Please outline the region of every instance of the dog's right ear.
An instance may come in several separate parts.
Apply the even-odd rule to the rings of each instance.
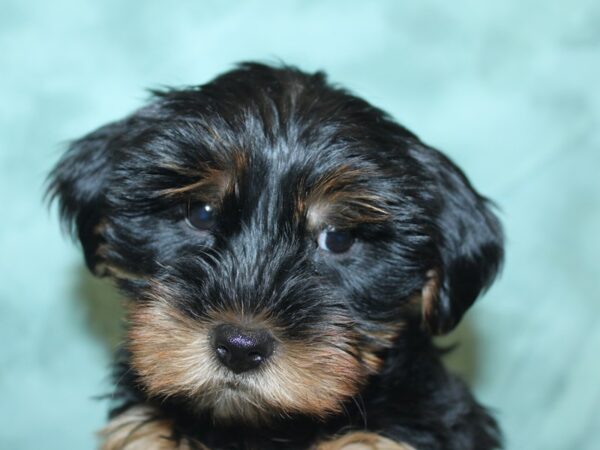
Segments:
[[[73,142],[49,175],[47,194],[50,201],[58,200],[60,218],[67,229],[80,240],[83,250],[87,266],[92,273],[100,275],[96,269],[101,261],[97,251],[102,239],[101,235],[98,229],[107,212],[106,191],[111,173],[114,158],[121,138],[126,133],[127,125],[126,120],[107,125]]]
[[[422,165],[429,178],[429,202],[436,211],[433,215],[433,233],[437,251],[436,261],[428,269],[426,276],[427,280],[422,290],[424,324],[434,334],[445,334],[454,328],[479,295],[490,286],[502,266],[504,242],[502,227],[488,200],[480,195],[473,187],[462,171],[449,159],[433,148],[422,146],[414,146],[413,155]]]

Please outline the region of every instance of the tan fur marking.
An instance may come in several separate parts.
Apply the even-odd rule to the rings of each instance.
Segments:
[[[94,269],[94,273],[99,276],[109,276],[118,280],[138,280],[142,278],[142,276],[131,272],[117,266],[109,262],[108,256],[110,252],[110,247],[106,244],[99,244],[96,254],[100,259],[100,260]]]
[[[102,236],[105,233],[109,226],[108,222],[106,219],[102,219],[94,228],[93,230],[93,234]]]
[[[98,276],[109,276],[117,280],[138,280],[142,278],[142,276],[121,268],[110,262],[109,257],[111,249],[107,243],[101,243],[97,248],[95,253],[99,260],[93,270],[94,274]],[[103,237],[110,230],[111,226],[110,222],[106,219],[103,219],[94,229],[94,234]]]
[[[210,167],[205,167],[198,170],[202,178],[188,185],[175,188],[164,189],[161,193],[165,196],[177,196],[195,192],[202,200],[217,203],[224,195],[228,191],[229,187],[233,181],[230,173],[224,170]]]
[[[100,450],[192,450],[188,440],[182,440],[178,442],[172,438],[173,430],[173,423],[169,420],[159,418],[152,407],[142,405],[133,407],[111,420],[99,433],[102,440]],[[208,450],[204,445],[194,447],[204,450]]]
[[[130,313],[129,346],[132,353],[132,364],[143,379],[149,391],[155,395],[167,396],[180,392],[195,394],[202,389],[204,382],[203,372],[208,370],[208,366],[217,365],[209,351],[208,330],[207,328],[180,313],[162,301],[148,306],[133,305]]]
[[[346,166],[341,167],[325,176],[305,194],[305,189],[301,188],[302,195],[296,201],[296,213],[297,217],[307,216],[309,228],[318,229],[324,224],[336,226],[349,226],[359,223],[366,223],[381,222],[389,219],[389,214],[382,206],[386,201],[375,192],[369,191],[366,187],[358,185],[357,180],[371,175],[360,170]]]
[[[378,372],[381,367],[383,363],[383,359],[370,349],[361,349],[361,359],[370,370],[373,374],[374,373]]]
[[[360,351],[361,360],[367,365],[372,373],[378,373],[384,361],[380,354],[382,349],[390,348],[394,343],[406,325],[402,320],[393,324],[384,325],[379,323],[379,329],[375,330],[362,330],[362,335],[369,338],[369,342],[361,344],[357,349]]]
[[[196,199],[219,205],[224,197],[229,193],[239,194],[239,179],[245,171],[248,163],[248,159],[247,154],[239,150],[230,154],[226,160],[220,161],[214,166],[205,165],[195,168],[190,168],[171,165],[163,165],[163,168],[186,176],[198,178],[198,180],[185,186],[169,188],[162,191],[162,195],[169,197],[188,195]]]
[[[429,321],[434,313],[439,293],[440,285],[438,270],[431,270],[427,272],[427,280],[422,289],[421,295],[422,299],[422,314],[425,322]]]
[[[353,432],[319,444],[312,450],[416,450],[412,446],[405,444],[395,442],[387,438],[374,433],[364,432]]]
[[[106,274],[116,279],[123,280],[139,280],[143,278],[141,276],[117,267],[113,265],[107,265],[103,266]]]
[[[312,341],[289,342],[278,339],[278,326],[269,323],[267,318],[255,319],[273,333],[278,341],[274,354],[259,372],[236,375],[220,365],[213,353],[210,343],[210,332],[217,323],[216,318],[200,321],[188,317],[169,304],[167,298],[176,298],[176,294],[163,286],[155,289],[152,300],[146,304],[132,306],[130,311],[129,348],[132,354],[132,364],[151,394],[157,396],[185,395],[197,399],[199,407],[212,408],[218,419],[260,421],[275,414],[305,413],[323,417],[330,413],[340,411],[342,402],[358,392],[369,374],[375,372],[381,362],[374,354],[356,355],[358,334],[351,330],[350,319],[339,317],[337,323],[349,322],[345,327],[333,328]]]

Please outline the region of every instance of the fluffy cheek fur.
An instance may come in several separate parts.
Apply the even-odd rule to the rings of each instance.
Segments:
[[[261,370],[236,375],[222,367],[214,355],[210,343],[210,331],[218,321],[210,319],[200,321],[187,316],[164,299],[158,299],[148,303],[133,306],[130,311],[129,344],[133,367],[150,395],[159,397],[184,396],[201,409],[211,409],[216,419],[242,419],[256,421],[274,414],[290,414],[299,413],[322,417],[341,410],[343,402],[357,393],[364,384],[368,375],[376,371],[381,361],[371,352],[359,350],[356,344],[358,337],[353,331],[340,327],[324,330],[314,340],[293,342],[277,339],[277,327],[269,326],[278,341],[275,353]]]

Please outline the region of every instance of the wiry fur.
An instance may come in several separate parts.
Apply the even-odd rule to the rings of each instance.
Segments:
[[[103,449],[357,449],[486,450],[500,447],[497,424],[461,382],[444,370],[430,335],[448,332],[497,274],[502,258],[502,231],[488,204],[449,159],[426,145],[380,110],[340,88],[328,84],[323,73],[308,74],[293,68],[247,63],[203,86],[156,92],[147,106],[74,142],[50,176],[49,194],[58,199],[62,218],[80,239],[88,267],[95,273],[112,277],[129,300],[127,338],[116,365],[118,403],[103,434]],[[235,374],[219,363],[210,344],[213,330],[222,323],[269,330],[277,346],[267,362],[254,371]],[[317,236],[329,227],[350,231],[355,242],[346,253],[334,254],[317,246]],[[207,202],[218,212],[211,230],[195,230],[186,219],[189,202]]]

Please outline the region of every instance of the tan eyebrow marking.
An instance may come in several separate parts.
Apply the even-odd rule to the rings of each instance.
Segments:
[[[163,189],[160,194],[167,197],[192,196],[201,200],[216,204],[220,204],[225,196],[230,193],[239,194],[239,180],[247,169],[248,163],[247,155],[241,151],[235,151],[225,159],[212,164],[202,164],[196,167],[186,167],[168,164],[163,165],[160,167],[183,176],[196,179],[196,181],[183,186]]]
[[[296,214],[298,218],[306,216],[310,228],[317,228],[325,224],[343,227],[351,226],[361,223],[376,223],[389,220],[391,214],[385,209],[386,200],[383,196],[363,184],[359,181],[374,175],[368,171],[344,165],[329,173],[324,176],[312,186],[307,189],[301,188],[301,192],[296,202]]]

